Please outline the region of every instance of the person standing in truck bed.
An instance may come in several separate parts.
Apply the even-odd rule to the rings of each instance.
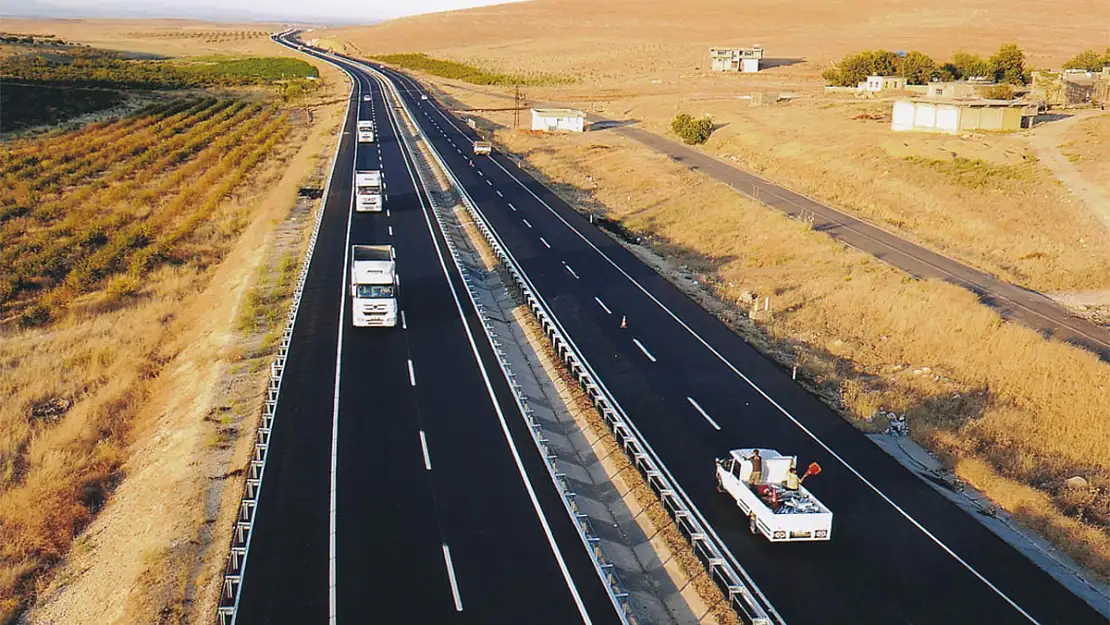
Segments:
[[[751,466],[751,471],[749,477],[749,483],[753,485],[759,484],[762,480],[762,470],[763,472],[762,459],[758,449],[755,449],[749,459]]]

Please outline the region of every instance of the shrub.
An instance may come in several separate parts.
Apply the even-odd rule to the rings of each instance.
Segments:
[[[1029,83],[1030,75],[1025,66],[1025,56],[1020,47],[1012,43],[1002,45],[997,53],[989,60],[993,71],[994,80],[999,83],[1022,85]]]
[[[870,75],[893,76],[899,73],[901,60],[895,53],[888,50],[868,50],[844,57],[836,66],[825,71],[822,75],[830,84],[838,86],[853,87],[866,79]]]
[[[983,89],[982,96],[988,99],[1007,100],[1012,100],[1014,97],[1014,88],[1009,84],[1000,84]]]
[[[20,316],[20,326],[26,328],[43,326],[49,321],[51,316],[49,308],[42,304],[33,304],[25,309]]]
[[[672,120],[671,127],[673,132],[689,145],[706,143],[713,130],[713,122],[708,116],[700,119],[696,119],[685,113],[680,113]]]
[[[1106,65],[1110,65],[1110,48],[1108,48],[1105,55],[1101,55],[1093,49],[1088,49],[1078,54],[1063,65],[1063,69],[1081,69],[1094,72],[1098,72]]]

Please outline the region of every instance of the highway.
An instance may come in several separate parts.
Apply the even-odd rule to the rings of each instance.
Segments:
[[[410,159],[398,137],[381,91],[360,69],[347,67],[356,84],[325,206],[324,215],[292,339],[235,619],[243,625],[278,623],[620,623],[616,610],[533,443],[442,236],[433,225],[428,199],[414,182]],[[363,243],[395,246],[402,320],[396,328],[353,328],[345,286],[348,246]],[[383,213],[353,213],[352,173],[355,168],[382,170],[388,195]],[[377,136],[374,144],[355,144],[355,119],[374,119]]]
[[[1105,624],[1107,619],[891,458],[736,335],[502,155],[472,156],[473,134],[432,100],[420,99],[426,90],[403,74],[382,68],[403,94],[426,133],[581,354],[726,549],[730,558],[750,574],[784,621],[796,625],[836,623],[912,624]],[[826,471],[805,484],[834,511],[833,538],[828,543],[772,544],[751,535],[732,502],[715,491],[713,460],[734,447],[770,447],[799,457],[801,466],[817,460]]]

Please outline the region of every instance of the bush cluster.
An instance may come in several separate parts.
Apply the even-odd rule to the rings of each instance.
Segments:
[[[868,75],[903,76],[909,85],[923,85],[936,80],[947,81],[980,78],[1013,85],[1025,85],[1030,82],[1031,74],[1025,63],[1025,54],[1019,46],[1011,43],[1002,45],[997,53],[988,59],[965,51],[957,51],[949,62],[939,63],[924,53],[912,51],[903,55],[887,50],[869,50],[846,56],[842,61],[821,74],[830,85],[853,87],[866,79]]]
[[[1099,54],[1095,49],[1088,49],[1078,54],[1063,65],[1063,69],[1081,69],[1094,72],[1100,71],[1104,66],[1110,66],[1110,47],[1108,47],[1104,54]]]
[[[674,117],[671,123],[671,130],[684,141],[684,143],[692,145],[705,143],[711,135],[714,126],[712,120],[708,117],[697,119],[686,113],[680,113]]]

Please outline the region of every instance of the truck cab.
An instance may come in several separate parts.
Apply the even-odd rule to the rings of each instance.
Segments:
[[[797,457],[783,455],[772,449],[758,449],[762,461],[762,474],[757,484],[752,481],[752,459],[756,448],[730,450],[728,457],[716,459],[716,478],[718,491],[729,494],[743,514],[747,516],[751,533],[763,535],[772,542],[826,541],[831,539],[832,512],[801,484],[797,490],[787,490],[785,485],[790,467],[796,468]]]
[[[374,122],[371,120],[359,120],[357,123],[357,139],[359,143],[373,143],[375,139],[375,131]]]
[[[490,154],[492,150],[492,146],[491,142],[487,141],[475,141],[473,144],[473,153],[476,155],[486,155]]]
[[[380,171],[374,170],[355,171],[355,193],[356,199],[355,208],[356,212],[379,212],[383,210],[386,197],[385,184]]]
[[[396,280],[394,253],[391,245],[353,245],[351,252],[350,275],[350,295],[352,299],[352,322],[355,327],[396,327],[398,313],[397,296],[398,286]]]

